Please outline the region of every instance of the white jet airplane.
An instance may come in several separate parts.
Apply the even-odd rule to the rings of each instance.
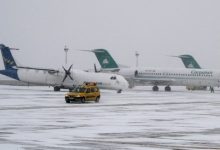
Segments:
[[[165,91],[171,91],[171,87],[169,86],[202,86],[219,87],[220,85],[220,70],[200,69],[192,68],[194,69],[171,69],[149,68],[138,68],[123,68],[119,67],[119,66],[108,52],[107,50],[103,49],[96,49],[92,50],[82,50],[85,51],[89,51],[95,53],[96,56],[101,66],[101,71],[110,71],[122,75],[128,80],[130,88],[136,85],[151,85],[153,86],[152,90],[154,91],[158,91],[160,85],[165,86]]]
[[[10,77],[14,79],[29,83],[41,85],[53,86],[54,87],[54,91],[58,91],[62,88],[68,89],[72,89],[76,86],[84,83],[85,82],[96,82],[100,89],[101,88],[107,89],[116,90],[120,92],[128,87],[128,83],[124,78],[123,76],[119,75],[112,74],[106,73],[102,73],[88,72],[80,70],[72,69],[72,65],[67,69],[66,70],[63,66],[63,70],[50,69],[40,68],[26,67],[17,65],[11,53],[10,48],[2,44],[0,44],[0,48],[2,55],[5,68],[5,70],[0,70],[0,74]]]

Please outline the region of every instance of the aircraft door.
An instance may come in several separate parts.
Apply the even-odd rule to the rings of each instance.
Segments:
[[[134,75],[134,77],[137,77],[138,76],[138,72],[139,71],[135,70]]]

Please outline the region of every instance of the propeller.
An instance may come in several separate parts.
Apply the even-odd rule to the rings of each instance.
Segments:
[[[68,76],[72,81],[73,79],[71,76],[71,72],[70,72],[73,65],[71,65],[68,69],[68,70],[63,67],[64,71],[65,71],[65,75],[62,81],[63,83],[65,81]]]

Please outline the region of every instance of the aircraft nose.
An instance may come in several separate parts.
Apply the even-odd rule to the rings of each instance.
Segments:
[[[128,81],[122,76],[120,75],[116,75],[116,81],[115,79],[112,85],[114,88],[115,89],[116,89],[119,90],[117,89],[123,90],[128,89],[129,85]]]
[[[128,81],[123,77],[122,76],[121,86],[122,84],[122,89],[128,89],[129,85]]]
[[[125,80],[125,89],[128,89],[129,88],[129,84],[127,80]]]

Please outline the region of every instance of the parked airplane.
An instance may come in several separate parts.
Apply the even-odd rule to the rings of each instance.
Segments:
[[[125,80],[123,76],[119,75],[104,73],[87,72],[80,70],[72,69],[72,65],[67,69],[66,70],[63,66],[63,70],[50,69],[40,68],[29,67],[19,66],[16,63],[11,53],[10,48],[2,44],[0,44],[0,48],[2,55],[5,68],[5,70],[0,70],[0,74],[10,77],[14,79],[22,81],[28,83],[43,85],[52,86],[54,87],[54,91],[59,91],[61,88],[72,89],[77,85],[83,84],[85,82],[97,82],[97,85],[101,88],[116,90],[119,92],[122,90],[126,89],[128,86],[128,82]]]
[[[134,86],[135,85],[151,85],[153,86],[152,90],[154,91],[158,91],[159,89],[158,85],[162,85],[165,86],[165,91],[171,91],[171,85],[178,86],[204,86],[219,87],[220,85],[220,71],[211,70],[207,69],[168,69],[146,68],[120,68],[108,52],[107,50],[103,49],[96,49],[92,50],[89,50],[95,54],[101,66],[101,70],[104,71],[114,71],[121,75],[122,75],[129,81],[130,87]]]

